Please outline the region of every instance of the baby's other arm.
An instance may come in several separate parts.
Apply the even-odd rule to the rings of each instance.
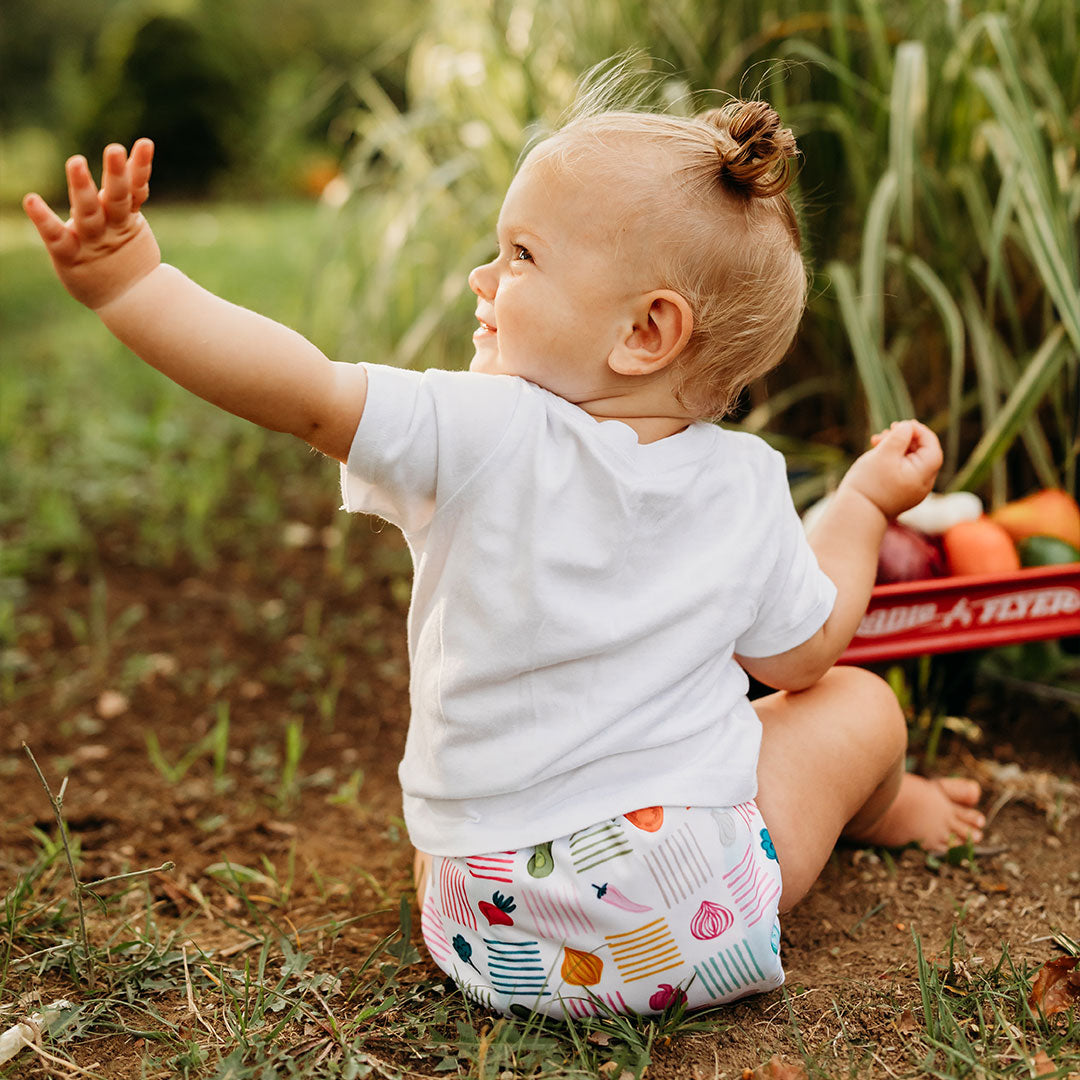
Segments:
[[[879,549],[888,522],[929,494],[942,461],[941,447],[935,434],[923,424],[911,420],[898,422],[872,439],[872,448],[855,460],[808,539],[820,566],[837,587],[836,603],[826,622],[809,640],[783,654],[762,658],[737,657],[744,668],[759,681],[778,689],[797,690],[812,686],[836,661],[851,641],[864,614],[875,580]]]
[[[345,461],[366,400],[367,378],[362,366],[330,361],[320,350],[291,329],[213,295],[161,260],[157,242],[139,208],[148,195],[153,149],[151,141],[143,138],[134,144],[130,158],[122,146],[112,144],[104,151],[101,191],[96,188],[84,157],[69,158],[66,169],[72,218],[64,223],[37,194],[26,196],[23,206],[39,233],[64,288],[98,315],[113,334],[149,364],[204,399],[264,427],[296,435],[330,456]]]

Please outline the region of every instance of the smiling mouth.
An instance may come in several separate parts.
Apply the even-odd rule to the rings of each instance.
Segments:
[[[481,319],[478,319],[479,326],[479,330],[484,332],[495,333],[497,332],[496,327],[488,323]]]

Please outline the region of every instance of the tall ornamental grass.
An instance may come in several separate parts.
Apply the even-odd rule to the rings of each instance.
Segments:
[[[356,76],[355,150],[348,176],[351,193],[325,295],[347,310],[342,353],[410,366],[460,366],[467,361],[473,302],[464,282],[469,268],[490,255],[499,203],[527,141],[555,125],[573,100],[580,72],[614,54],[648,54],[637,90],[672,111],[693,111],[727,93],[768,97],[797,132],[806,158],[797,187],[816,286],[795,353],[767,388],[753,387],[742,422],[775,438],[784,430],[852,450],[893,418],[917,413],[931,421],[946,443],[945,485],[981,490],[997,502],[1035,484],[1076,487],[1080,302],[1077,225],[1080,208],[1080,59],[1076,1],[911,4],[854,0],[719,6],[706,0],[601,0],[582,6],[566,0],[449,0],[431,8],[408,58],[407,107],[395,107],[369,72]],[[803,455],[815,473],[800,491],[809,498],[843,462],[833,450],[818,447]]]

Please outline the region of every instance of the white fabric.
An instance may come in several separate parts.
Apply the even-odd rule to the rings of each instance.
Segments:
[[[770,656],[800,644],[819,628],[832,608],[836,589],[817,567],[790,499],[783,458],[758,438],[701,423],[653,444],[641,445],[632,429],[618,422],[597,423],[581,409],[517,377],[431,371],[420,373],[369,365],[367,403],[341,478],[345,509],[378,514],[404,530],[416,571],[408,623],[412,715],[400,774],[405,818],[414,845],[435,855],[459,856],[538,843],[646,805],[734,805],[754,798],[761,727],[745,695],[748,680],[732,655]]]

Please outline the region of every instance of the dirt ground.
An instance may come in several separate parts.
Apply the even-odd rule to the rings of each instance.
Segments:
[[[50,807],[21,747],[28,743],[55,789],[66,774],[65,815],[80,846],[84,881],[174,861],[176,869],[149,879],[158,925],[176,927],[207,951],[243,947],[246,913],[207,870],[226,860],[277,878],[257,890],[274,892],[274,917],[294,929],[371,912],[381,913],[318,937],[319,964],[329,969],[357,963],[377,937],[398,925],[398,899],[410,890],[410,849],[404,834],[395,772],[408,718],[404,635],[407,563],[397,534],[364,526],[346,536],[295,527],[276,555],[256,564],[236,559],[204,572],[148,570],[129,565],[123,544],[104,543],[97,582],[58,570],[32,586],[20,609],[24,629],[15,654],[15,699],[0,721],[0,892],[33,862],[39,844],[31,830],[54,831]],[[737,1006],[717,1032],[680,1037],[654,1049],[650,1078],[738,1077],[775,1053],[795,1055],[797,1038],[824,1060],[857,1046],[888,1075],[919,1006],[914,933],[929,956],[944,957],[955,925],[957,954],[968,966],[994,965],[1007,945],[1013,961],[1034,969],[1057,954],[1050,934],[1080,929],[1080,721],[1066,708],[996,695],[972,702],[985,739],[978,745],[947,740],[945,768],[975,771],[984,782],[991,825],[975,866],[932,865],[915,849],[890,858],[871,851],[839,850],[809,898],[785,920],[783,946],[792,1012],[780,991]],[[109,1076],[138,1076],[142,1043],[119,1036],[109,1045]],[[206,744],[181,775],[184,755],[212,730],[228,700],[228,749],[216,766]],[[287,729],[303,720],[303,750],[293,776],[286,747]],[[387,1056],[421,1075],[434,1067],[398,1044]],[[153,732],[174,774],[167,778],[149,759],[147,735]],[[427,977],[437,973],[426,959],[417,969]]]

